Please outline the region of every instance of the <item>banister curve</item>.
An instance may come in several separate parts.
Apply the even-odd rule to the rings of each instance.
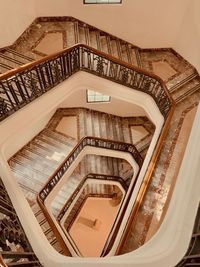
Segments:
[[[133,88],[132,84],[128,84],[124,79],[117,79],[117,77],[107,77],[100,72],[100,71],[88,69],[79,62],[76,66],[69,60],[74,51],[78,50],[77,59],[83,59],[83,50],[87,54],[94,55],[102,59],[106,59],[110,65],[119,66],[118,69],[123,68],[133,73],[132,77],[139,76],[138,81],[139,88],[134,87],[134,89],[147,93],[152,96],[156,100],[159,96],[157,103],[160,110],[165,119],[165,126],[159,139],[159,142],[152,158],[151,163],[142,187],[141,193],[140,193],[135,205],[134,212],[135,213],[141,200],[148,182],[146,182],[150,179],[152,166],[154,166],[160,150],[161,144],[169,126],[169,122],[173,113],[174,106],[174,102],[161,78],[154,74],[139,68],[98,50],[83,44],[78,44],[36,61],[27,64],[0,75],[0,121],[4,119],[35,99],[69,77],[79,70],[91,72],[101,77],[109,79],[115,82],[121,83],[123,85]],[[50,70],[54,62],[60,60],[61,62],[62,69],[55,67],[55,73]],[[156,81],[155,82],[154,86],[150,93],[149,90],[152,80]],[[64,72],[65,68],[70,71],[63,73],[66,75],[58,76]],[[28,80],[28,88],[26,88],[26,83]],[[56,74],[56,69],[60,71]],[[167,108],[162,108],[163,105]],[[66,67],[64,64],[66,61]]]
[[[83,137],[70,153],[67,157],[50,177],[38,194],[37,199],[39,205],[52,228],[56,237],[60,240],[63,246],[63,239],[55,225],[45,205],[45,201],[48,196],[49,195],[71,165],[76,159],[79,154],[86,146],[90,146],[94,147],[101,148],[130,153],[138,165],[139,169],[136,177],[132,186],[132,191],[136,182],[141,168],[143,163],[143,159],[138,151],[134,145],[130,143],[125,143],[113,140],[111,140],[95,137],[85,136],[87,137]]]
[[[163,81],[157,76],[118,59],[105,53],[83,44],[79,44],[48,56],[36,61],[27,64],[0,75],[0,120],[4,119],[57,85],[78,71],[85,71],[121,84],[128,87],[148,94],[154,99],[162,115],[166,118],[174,103]]]

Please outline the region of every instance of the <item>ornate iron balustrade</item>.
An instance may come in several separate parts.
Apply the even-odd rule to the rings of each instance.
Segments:
[[[16,212],[9,197],[0,177],[0,265],[7,266],[21,266],[21,264],[28,266],[42,266],[34,253],[24,231],[17,216]]]
[[[73,193],[70,198],[63,207],[57,217],[57,220],[60,222],[67,211],[78,194],[83,186],[87,179],[92,179],[101,180],[110,181],[119,182],[125,191],[126,192],[128,188],[128,187],[122,177],[116,176],[105,175],[103,174],[89,173],[80,183]]]
[[[98,51],[93,51],[89,48],[85,46],[81,48],[81,70],[83,70],[118,83],[131,88],[148,94],[153,97],[160,111],[165,118],[169,111],[172,104],[172,101],[164,85],[158,77],[155,78],[154,75],[150,76],[145,72],[141,70],[134,68],[130,68],[131,65],[120,62],[119,61],[115,62],[114,58],[110,57],[105,54],[97,52]]]
[[[110,140],[94,137],[85,137],[81,139],[81,140],[75,147],[69,155],[61,165],[57,169],[44,186],[41,190],[38,195],[39,201],[40,202],[44,203],[45,200],[63,176],[66,171],[68,170],[71,165],[76,159],[80,153],[84,148],[84,147],[88,146],[107,149],[118,151],[126,152],[130,153],[140,168],[141,168],[143,161],[143,159],[133,144],[126,143]]]
[[[0,122],[4,119],[54,87],[68,78],[79,70],[86,71],[99,76],[121,84],[136,90],[149,94],[155,100],[162,115],[166,118],[170,110],[173,105],[173,101],[161,79],[155,75],[149,73],[139,69],[131,65],[90,47],[86,45],[79,44],[55,54],[43,58],[34,62],[10,71],[0,76]]]

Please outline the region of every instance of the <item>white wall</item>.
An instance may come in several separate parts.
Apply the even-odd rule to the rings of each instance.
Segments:
[[[200,72],[200,12],[200,1],[198,0],[191,0],[182,22],[180,30],[175,41],[174,48],[176,50],[186,59],[197,68],[198,72]]]
[[[83,5],[83,0],[61,0],[57,1],[53,0],[34,0],[36,5],[36,10],[37,16],[46,16],[71,15],[99,28],[113,34],[141,47],[171,47],[176,37],[186,9],[189,0],[123,0],[123,5]]]
[[[34,0],[0,0],[0,47],[5,47],[3,46],[11,45],[22,33],[32,22],[35,18],[36,17],[34,4]]]

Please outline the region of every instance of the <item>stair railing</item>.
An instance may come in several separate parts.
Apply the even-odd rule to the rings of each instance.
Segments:
[[[83,137],[80,141],[74,148],[68,156],[56,170],[51,176],[49,179],[43,187],[38,194],[38,198],[40,203],[44,203],[46,199],[51,192],[52,191],[69,168],[76,159],[80,153],[84,148],[84,147],[89,146],[98,148],[102,148],[112,150],[130,153],[131,155],[138,165],[140,170],[143,162],[143,159],[138,151],[134,145],[129,143],[125,143],[117,141],[111,140],[96,137],[92,137],[86,136],[88,137]]]
[[[102,174],[91,173],[87,175],[86,175],[80,183],[70,198],[65,204],[58,215],[57,216],[57,220],[63,230],[75,252],[80,256],[83,256],[77,246],[71,238],[71,237],[69,233],[71,226],[72,226],[77,214],[86,198],[90,197],[109,198],[114,195],[113,194],[113,190],[112,192],[102,193],[98,193],[98,189],[91,188],[91,192],[87,187],[87,189],[85,193],[83,193],[85,189],[84,189],[74,205],[71,207],[72,203],[83,187],[87,180],[98,180],[105,181],[105,186],[107,189],[114,184],[107,184],[106,182],[108,181],[112,181],[117,182],[121,185],[124,190],[124,195],[115,219],[113,222],[113,226],[115,225],[116,221],[121,210],[124,197],[128,188],[125,182],[121,177],[115,176],[104,175]],[[69,210],[71,210],[70,211],[66,218],[63,226],[61,222],[63,218],[65,215]],[[98,183],[97,186],[99,185]]]
[[[33,251],[20,222],[15,210],[9,197],[1,178],[0,179],[0,212],[1,216],[0,225],[0,266],[11,266],[11,264],[16,264],[13,266],[21,266],[23,261],[23,265],[30,266],[42,266]]]
[[[97,50],[86,45],[79,44],[54,54],[12,70],[0,75],[0,122],[6,118],[48,91],[80,70],[88,72],[118,83],[138,91],[143,92],[151,96],[155,101],[159,109],[165,120],[164,126],[149,166],[139,193],[131,216],[129,217],[133,218],[137,211],[140,204],[150,178],[161,148],[162,141],[167,132],[174,108],[174,102],[168,92],[163,81],[156,75],[140,69]],[[126,237],[124,235],[118,250],[119,251]],[[130,228],[131,218],[127,225],[127,229]],[[127,235],[128,229],[123,232]]]
[[[162,80],[157,76],[128,64],[109,55],[99,51],[86,45],[79,44],[70,48],[46,57],[34,62],[29,63],[16,69],[12,70],[0,75],[0,121],[4,119],[42,95],[80,70],[88,72],[118,83],[131,88],[145,93],[153,97],[162,115],[166,118],[170,110],[173,105],[173,101],[166,88]]]
[[[76,197],[85,183],[87,179],[93,179],[107,181],[112,181],[120,183],[120,184],[123,188],[125,192],[127,191],[128,187],[126,183],[123,179],[122,177],[110,175],[100,174],[92,173],[88,173],[79,184],[71,196],[64,205],[57,216],[58,223],[59,222],[60,222],[64,216],[71,205],[73,201]]]
[[[49,179],[38,194],[37,199],[40,206],[42,210],[54,233],[58,239],[64,242],[62,237],[56,227],[45,205],[45,201],[49,195],[53,190],[69,168],[76,159],[82,150],[87,146],[95,147],[100,148],[129,153],[133,158],[138,165],[139,169],[137,176],[134,181],[133,188],[137,180],[138,175],[143,163],[143,159],[133,144],[126,143],[94,137],[83,137],[80,141],[75,147],[64,161],[56,170]]]

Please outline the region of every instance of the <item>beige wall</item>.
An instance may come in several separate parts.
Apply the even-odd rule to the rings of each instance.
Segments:
[[[83,5],[83,0],[58,0],[59,4],[55,4],[56,0],[34,0],[36,5],[36,12],[38,16],[69,15],[73,16],[122,38],[135,44],[142,47],[171,47],[176,37],[186,9],[189,0],[123,0],[123,5]]]
[[[200,12],[200,1],[198,0],[191,0],[187,10],[185,14],[184,19],[182,23],[181,28],[178,35],[174,45],[175,50],[176,50],[186,59],[197,68],[198,72],[200,72]]]
[[[0,0],[0,8],[1,6],[0,13],[0,47],[3,47],[12,44],[19,36],[30,24],[34,19],[36,15],[35,16],[34,0]]]

